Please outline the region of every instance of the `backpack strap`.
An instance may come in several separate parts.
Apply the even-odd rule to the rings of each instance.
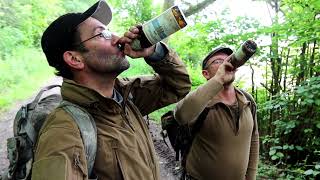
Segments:
[[[197,119],[195,123],[193,129],[192,127],[192,131],[191,131],[193,135],[194,135],[199,132],[207,116],[210,109],[206,107],[200,114]]]
[[[57,85],[52,85],[43,87],[40,91],[36,96],[34,100],[27,106],[22,106],[21,113],[21,119],[27,119],[28,117],[28,111],[30,111],[36,108],[37,105],[41,99],[42,95],[45,91],[47,91],[56,87],[61,87],[61,85],[59,85],[55,84]],[[35,144],[35,141],[37,137],[37,134],[34,128],[34,125],[30,123],[32,122],[30,121],[26,121],[25,131],[29,137],[33,144]],[[16,128],[18,127],[13,127]]]
[[[246,99],[250,101],[250,107],[252,115],[252,117],[254,117],[256,113],[256,104],[252,96],[253,95],[251,95],[245,91],[241,89],[239,89],[243,94],[246,98]]]
[[[84,144],[85,151],[87,162],[88,176],[89,180],[92,175],[93,175],[92,170],[93,172],[93,166],[95,161],[97,146],[97,131],[95,122],[92,116],[85,110],[79,106],[68,101],[63,100],[59,106],[63,108],[64,110],[70,114],[77,124],[80,131],[81,137]]]
[[[30,104],[28,108],[30,109],[34,109],[39,102],[43,93],[46,91],[47,91],[56,87],[61,87],[61,85],[55,84],[53,85],[51,85],[43,87],[32,102]]]

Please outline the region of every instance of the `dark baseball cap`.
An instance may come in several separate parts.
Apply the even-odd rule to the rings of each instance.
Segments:
[[[109,6],[105,0],[100,0],[92,6],[83,13],[69,13],[61,16],[51,23],[48,27],[44,32],[41,39],[41,43],[42,49],[45,55],[50,66],[56,67],[62,63],[63,57],[63,52],[74,49],[74,43],[73,41],[77,26],[90,17],[97,19],[99,21],[105,25],[109,24],[112,18],[112,14],[111,10]]]
[[[219,47],[218,47],[212,50],[204,59],[202,63],[202,69],[205,69],[207,64],[208,60],[216,54],[216,53],[221,52],[222,52],[228,55],[231,55],[233,52],[230,48],[226,47],[221,47],[223,46]]]

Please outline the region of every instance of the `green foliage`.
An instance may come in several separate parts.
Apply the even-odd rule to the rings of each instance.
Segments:
[[[128,58],[130,64],[130,68],[124,72],[119,76],[124,77],[129,77],[145,75],[150,75],[154,73],[153,69],[146,63],[144,59],[140,58],[141,59],[134,59]]]
[[[22,0],[18,1],[0,0],[0,35],[1,39],[0,44],[0,97],[0,111],[9,107],[14,101],[26,98],[37,89],[44,81],[53,75],[53,70],[48,65],[42,52],[39,51],[41,37],[44,30],[48,25],[50,23],[60,15],[70,10],[80,8],[80,5],[88,7],[88,4],[82,3],[80,2],[76,4],[77,6],[70,7],[71,0],[64,4],[59,0],[50,0],[46,1],[34,0]]]
[[[234,49],[238,48],[245,40],[250,39],[255,39],[256,35],[252,32],[259,27],[258,21],[251,18],[245,17],[240,17],[235,21],[230,20],[229,11],[225,10],[225,14],[221,15],[219,19],[211,20],[204,20],[207,22],[203,23],[203,19],[199,20],[195,20],[195,22],[189,24],[184,30],[173,35],[170,40],[170,44],[180,53],[183,60],[192,63],[189,65],[196,67],[201,64],[205,56],[213,49],[218,46],[227,46]]]
[[[16,49],[13,55],[9,56],[4,60],[0,60],[0,111],[2,111],[9,107],[15,101],[24,99],[30,96],[30,94],[37,90],[47,79],[53,75],[53,70],[49,67],[44,59],[43,54],[39,50],[22,47]]]
[[[50,21],[57,16],[57,12],[61,12],[63,10],[58,5],[60,1],[58,0],[41,1],[39,0],[30,0],[14,1],[4,0],[0,2],[2,8],[0,8],[0,15],[2,20],[0,22],[0,33],[1,37],[3,37],[0,43],[0,49],[5,50],[0,52],[0,57],[4,58],[4,56],[11,53],[16,46],[26,46],[30,47],[34,46],[39,47],[40,43],[40,38],[44,29],[48,25],[48,21]]]
[[[148,116],[152,119],[156,121],[154,122],[161,123],[161,116],[163,115],[167,112],[174,109],[175,108],[175,104],[171,104],[171,105],[164,107],[156,111],[153,112]]]
[[[320,127],[320,77],[313,77],[304,82],[289,94],[283,94],[271,101],[267,102],[261,106],[262,108],[259,113],[260,115],[267,111],[275,112],[279,112],[280,115],[272,124],[274,130],[273,134],[262,137],[263,145],[270,148],[264,154],[280,167],[284,167],[288,164],[295,168],[299,168],[301,175],[308,177],[316,177],[316,175],[320,173],[318,169],[319,165],[315,163],[320,161],[319,157],[320,133],[319,129]],[[294,175],[294,173],[284,172],[287,175]]]
[[[130,27],[138,24],[142,24],[147,21],[150,20],[155,17],[161,13],[161,8],[159,7],[154,7],[152,4],[152,0],[130,0],[125,3],[121,1],[113,0],[111,0],[111,4],[113,5],[113,17],[114,25],[115,25],[114,29],[120,32],[124,32],[128,30]]]

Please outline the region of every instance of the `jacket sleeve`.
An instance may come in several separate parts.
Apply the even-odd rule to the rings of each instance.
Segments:
[[[223,89],[223,85],[217,81],[213,78],[212,78],[204,84],[200,86],[195,90],[191,92],[184,98],[179,102],[177,104],[175,109],[174,110],[174,116],[178,123],[183,125],[186,124],[192,125],[200,114],[205,108],[211,99],[215,96]]]
[[[191,87],[191,82],[185,66],[176,53],[169,49],[163,44],[168,52],[164,58],[164,59],[157,61],[145,60],[154,70],[156,74],[152,76],[144,76],[133,79],[124,79],[124,83],[130,86],[130,91],[133,97],[133,101],[140,111],[142,115],[146,115],[154,111],[170,104],[175,103],[182,98],[190,91]]]
[[[87,175],[86,162],[84,153],[84,149],[79,131],[76,124],[66,112],[59,108],[53,112],[55,113],[48,117],[40,132],[35,153],[34,161],[32,169],[32,180],[58,180],[81,179],[87,179]],[[63,116],[58,119],[56,113]]]
[[[250,153],[249,156],[249,162],[246,174],[246,179],[249,180],[255,180],[258,166],[259,156],[259,136],[257,120],[257,114],[255,109],[254,116],[254,127],[251,139]]]

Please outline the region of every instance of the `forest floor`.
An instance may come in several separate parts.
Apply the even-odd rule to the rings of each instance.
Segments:
[[[168,180],[174,180],[179,179],[180,173],[178,166],[178,164],[175,160],[175,154],[173,149],[165,144],[160,134],[161,129],[160,125],[151,120],[148,120],[149,129],[154,142],[155,148],[159,158],[160,170],[161,179]],[[14,136],[13,135],[13,120],[16,113],[22,105],[31,102],[38,91],[36,91],[34,95],[29,99],[17,102],[15,104],[10,110],[0,113],[0,118],[1,116],[0,123],[0,175],[4,170],[9,164],[7,157],[7,138]],[[52,84],[61,83],[61,79],[54,79],[47,84]]]

